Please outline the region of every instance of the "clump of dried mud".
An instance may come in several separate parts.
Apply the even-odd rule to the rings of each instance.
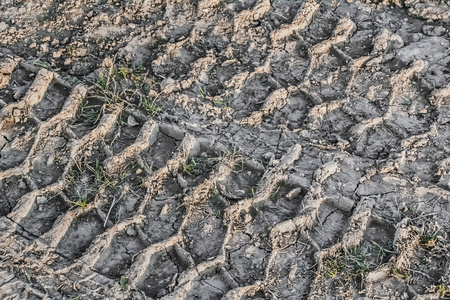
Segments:
[[[0,4],[0,299],[444,299],[450,297],[450,50],[450,9],[448,1],[384,1],[247,0],[5,1]]]

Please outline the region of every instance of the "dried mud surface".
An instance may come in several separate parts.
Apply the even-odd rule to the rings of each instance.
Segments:
[[[2,0],[0,10],[0,299],[449,299],[450,293],[450,7],[447,1],[426,1],[358,2],[299,0],[236,0],[22,1]]]

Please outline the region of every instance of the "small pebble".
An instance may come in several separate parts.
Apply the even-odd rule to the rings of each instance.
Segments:
[[[19,188],[22,189],[26,189],[27,187],[24,181],[21,180],[18,185]]]
[[[274,153],[270,152],[268,152],[264,154],[263,157],[265,160],[270,160],[274,155]]]
[[[48,199],[44,196],[40,196],[39,198],[38,196],[36,200],[38,204],[44,204],[48,202]]]
[[[139,124],[136,120],[132,115],[129,115],[127,119],[127,124],[131,127],[133,127],[139,125]]]
[[[135,236],[137,234],[135,229],[132,227],[128,227],[126,231],[126,233],[130,236]]]

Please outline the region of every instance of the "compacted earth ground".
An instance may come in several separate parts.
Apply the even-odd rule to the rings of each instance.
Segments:
[[[450,6],[448,1],[406,0],[383,1],[301,0],[46,0],[0,0],[0,299],[450,299]]]

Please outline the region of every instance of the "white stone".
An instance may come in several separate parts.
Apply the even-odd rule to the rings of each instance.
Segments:
[[[41,197],[37,197],[36,202],[39,204],[44,204],[48,202],[48,199],[44,196],[39,196]]]
[[[139,124],[136,120],[132,115],[129,115],[127,119],[127,124],[131,127],[133,127],[139,125]]]

